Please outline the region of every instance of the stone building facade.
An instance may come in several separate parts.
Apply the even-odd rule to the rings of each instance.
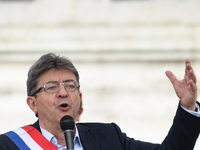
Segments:
[[[80,73],[81,79],[81,90],[83,93],[83,103],[84,111],[80,121],[85,122],[85,121],[94,122],[99,121],[106,122],[116,122],[128,135],[137,139],[153,142],[161,142],[164,138],[168,131],[172,121],[178,104],[178,100],[169,81],[165,75],[165,71],[169,69],[180,79],[183,79],[184,69],[184,63],[185,59],[190,59],[196,72],[198,80],[200,76],[199,66],[200,60],[200,1],[196,0],[83,0],[0,0],[0,75],[1,79],[0,84],[0,116],[1,120],[0,131],[2,133],[8,130],[34,122],[36,119],[26,104],[26,80],[28,70],[32,63],[44,53],[53,52],[70,58],[75,64]],[[200,141],[198,140],[195,150],[200,150]]]

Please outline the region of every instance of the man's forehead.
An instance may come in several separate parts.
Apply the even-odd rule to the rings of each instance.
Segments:
[[[51,81],[55,81],[60,82],[62,79],[62,82],[68,80],[72,80],[76,82],[77,82],[75,75],[70,70],[64,69],[58,69],[52,68],[54,69],[50,69],[41,74],[39,78],[39,81],[42,81],[44,83]]]

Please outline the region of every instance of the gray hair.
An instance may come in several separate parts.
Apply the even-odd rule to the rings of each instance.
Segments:
[[[27,83],[26,81],[27,87],[27,95],[30,96],[37,90],[37,83],[38,85],[40,75],[46,71],[52,69],[52,68],[59,69],[66,69],[72,72],[75,76],[78,83],[79,85],[79,74],[77,70],[69,59],[55,55],[54,53],[49,53],[42,56],[33,64],[29,70],[28,74]]]

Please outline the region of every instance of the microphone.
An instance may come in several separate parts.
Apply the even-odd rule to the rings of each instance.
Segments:
[[[65,139],[67,148],[67,150],[74,150],[74,146],[73,133],[74,127],[75,125],[74,120],[71,116],[67,115],[65,116],[63,116],[60,121],[60,124],[61,128],[64,132]]]

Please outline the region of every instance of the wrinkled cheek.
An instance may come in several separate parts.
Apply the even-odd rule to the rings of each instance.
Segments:
[[[79,114],[80,107],[80,103],[75,104],[75,107],[73,109],[73,114],[74,118],[78,116]]]
[[[38,105],[38,113],[49,114],[51,113],[51,107],[47,104],[43,103],[45,104],[41,103],[43,104]]]

